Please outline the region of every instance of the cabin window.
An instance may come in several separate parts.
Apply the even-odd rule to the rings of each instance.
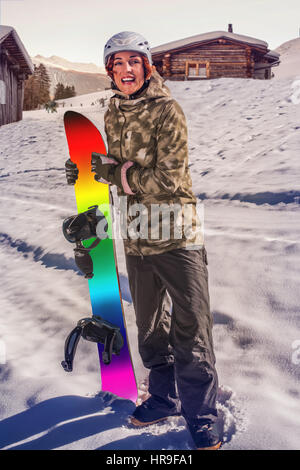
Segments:
[[[208,62],[196,62],[192,61],[194,62],[186,62],[186,78],[189,79],[195,79],[208,78]]]
[[[202,78],[207,78],[207,71],[206,64],[200,64],[199,67],[199,77]]]
[[[188,76],[191,77],[195,77],[197,75],[197,71],[196,64],[189,64],[188,69]]]

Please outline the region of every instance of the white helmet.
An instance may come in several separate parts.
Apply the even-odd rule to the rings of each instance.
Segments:
[[[105,45],[104,50],[104,65],[106,66],[111,55],[117,52],[126,51],[131,51],[138,52],[146,56],[148,60],[150,65],[152,64],[152,59],[150,50],[150,46],[147,40],[141,35],[138,33],[125,31],[117,34],[113,36],[109,39]]]

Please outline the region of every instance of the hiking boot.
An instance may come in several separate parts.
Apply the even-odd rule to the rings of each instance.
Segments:
[[[165,420],[169,417],[174,416],[180,416],[181,413],[178,410],[176,406],[171,407],[162,400],[158,400],[151,396],[149,398],[136,408],[131,417],[131,423],[135,426],[145,426],[149,425]]]
[[[197,450],[216,450],[220,448],[222,442],[221,442],[215,423],[209,423],[205,424],[201,424],[195,425],[188,424],[188,428],[191,434]]]

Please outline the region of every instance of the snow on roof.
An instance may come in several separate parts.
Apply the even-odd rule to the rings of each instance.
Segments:
[[[192,45],[200,42],[204,42],[224,37],[238,41],[242,42],[249,45],[258,46],[267,49],[268,47],[268,43],[264,41],[251,37],[243,35],[232,33],[225,31],[214,31],[212,32],[204,33],[179,40],[160,45],[151,49],[151,53],[154,54],[164,52],[170,50],[175,49],[189,45]]]
[[[9,36],[11,34],[15,41],[17,45],[19,52],[17,55],[17,59],[19,59],[21,66],[26,67],[30,70],[31,73],[33,73],[34,69],[31,59],[24,46],[20,38],[17,33],[13,27],[9,26],[0,25],[0,44],[6,40]]]
[[[268,51],[270,52],[266,53],[264,57],[267,58],[273,58],[278,59],[280,58],[280,54],[274,51]]]

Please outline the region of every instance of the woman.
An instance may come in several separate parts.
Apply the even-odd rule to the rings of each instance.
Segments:
[[[120,196],[127,196],[127,220],[130,227],[138,211],[147,217],[140,218],[135,231],[131,231],[124,241],[129,284],[136,315],[139,349],[144,366],[150,369],[149,378],[149,398],[136,408],[130,420],[134,426],[145,426],[172,416],[182,414],[198,449],[218,449],[221,443],[215,425],[217,416],[216,397],[218,383],[212,341],[212,320],[209,305],[207,258],[202,235],[196,213],[196,199],[192,191],[192,184],[188,167],[187,127],[184,114],[159,75],[151,65],[152,61],[149,44],[139,33],[123,32],[112,37],[105,46],[104,61],[114,92],[105,115],[105,127],[108,145],[108,158],[94,157],[92,165],[96,180],[116,185]],[[68,182],[74,185],[79,171],[68,161],[66,165]]]

